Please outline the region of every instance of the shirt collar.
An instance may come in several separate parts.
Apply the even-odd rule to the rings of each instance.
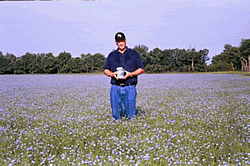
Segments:
[[[128,45],[127,47],[126,45],[126,50],[123,54],[127,52],[128,51],[129,51]],[[116,50],[117,53],[121,53],[118,51],[118,47]]]

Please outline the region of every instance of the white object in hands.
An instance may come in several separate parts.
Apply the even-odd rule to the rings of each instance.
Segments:
[[[124,76],[124,71],[123,67],[118,67],[116,68],[117,70],[118,75],[117,73],[117,75],[118,79],[122,79]]]

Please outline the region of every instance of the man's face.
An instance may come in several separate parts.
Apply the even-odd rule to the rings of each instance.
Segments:
[[[126,47],[126,38],[125,40],[116,42],[117,45],[120,50],[124,50]]]

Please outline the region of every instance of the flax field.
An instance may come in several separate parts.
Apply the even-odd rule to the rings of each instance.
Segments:
[[[103,75],[0,75],[0,165],[44,165],[48,166],[57,165],[82,165],[93,166],[97,165],[110,166],[130,165],[137,166],[194,165],[250,165],[250,77],[244,77],[234,74],[144,74],[139,77],[139,82],[137,86],[137,116],[130,120],[124,119],[116,121],[111,118],[111,112],[109,96],[110,88],[110,78]]]

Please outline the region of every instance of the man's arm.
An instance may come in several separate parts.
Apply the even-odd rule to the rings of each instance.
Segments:
[[[118,79],[117,76],[117,72],[111,72],[110,70],[106,69],[105,68],[104,73],[105,75],[109,77],[116,77],[114,78]]]

